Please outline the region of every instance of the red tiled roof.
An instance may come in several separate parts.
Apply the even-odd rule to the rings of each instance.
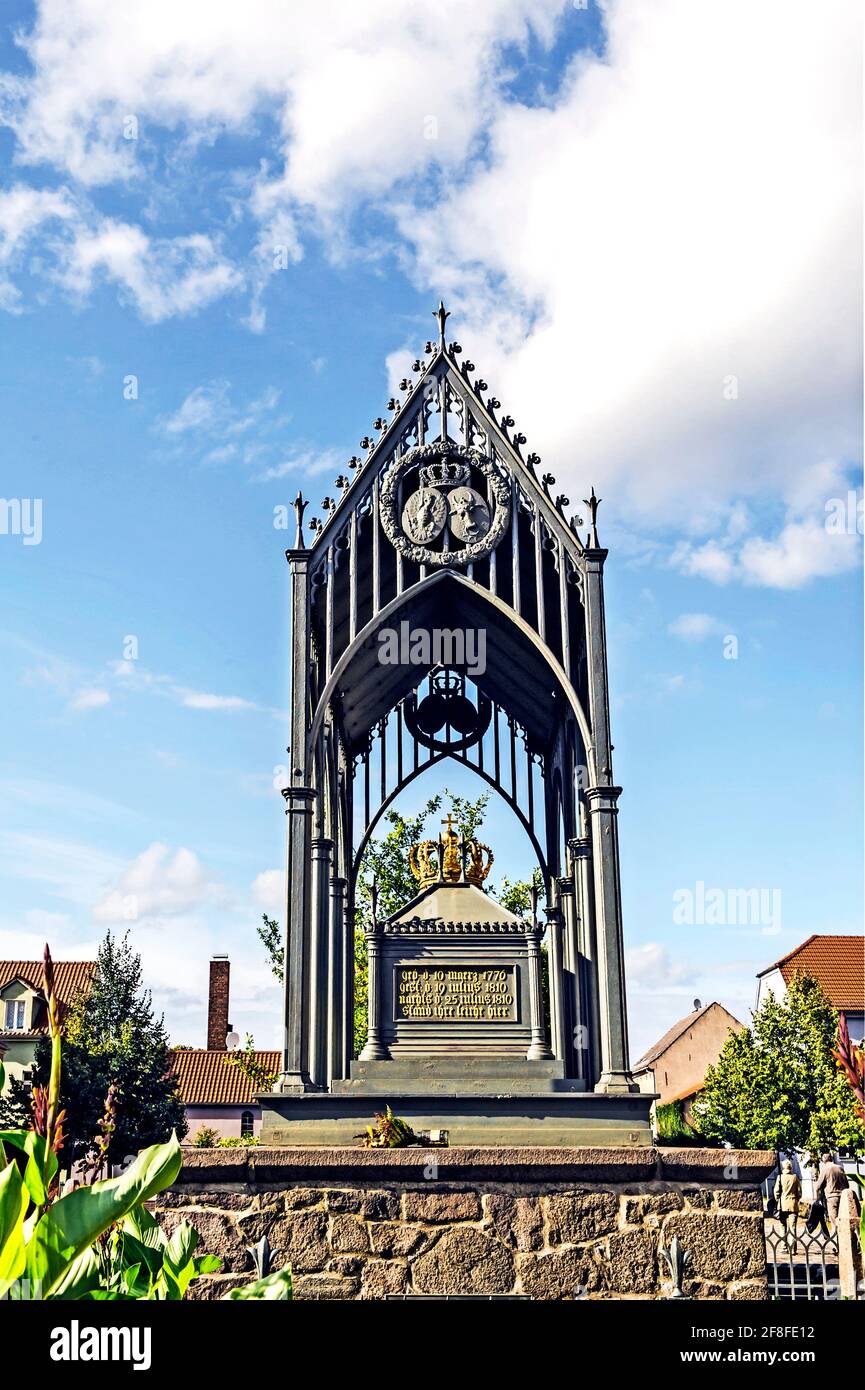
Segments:
[[[788,985],[796,971],[816,978],[835,1009],[860,1010],[865,1006],[865,938],[861,935],[828,935],[814,934],[787,955],[759,973],[761,977],[777,967]]]
[[[55,989],[61,1015],[67,1010],[78,994],[88,994],[96,966],[95,961],[53,961]],[[24,980],[42,999],[44,987],[42,961],[4,960],[0,962],[0,990],[16,979]],[[37,1012],[33,1033],[47,1033],[47,1020],[44,1003]]]
[[[227,1060],[229,1055],[225,1050],[182,1049],[172,1053],[172,1067],[178,1079],[178,1089],[185,1105],[239,1105],[253,1102],[256,1089],[242,1070]],[[277,1051],[256,1051],[254,1055],[258,1063],[274,1074],[280,1072],[281,1054]]]

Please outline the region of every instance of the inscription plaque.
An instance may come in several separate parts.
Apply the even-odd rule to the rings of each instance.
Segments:
[[[513,1022],[518,1020],[515,970],[513,966],[503,968],[466,966],[443,967],[420,964],[416,966],[397,965],[394,969],[394,1004],[396,1021],[435,1020],[460,1022],[505,1020]]]

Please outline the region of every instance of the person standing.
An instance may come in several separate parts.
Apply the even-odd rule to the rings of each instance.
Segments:
[[[841,1193],[849,1187],[848,1178],[842,1166],[834,1160],[830,1152],[824,1152],[821,1156],[821,1162],[815,1189],[815,1198],[824,1197],[829,1216],[834,1227],[837,1223]]]
[[[774,1189],[774,1195],[777,1206],[777,1215],[786,1236],[788,1219],[793,1216],[793,1231],[795,1235],[799,1204],[801,1197],[801,1183],[794,1171],[792,1161],[786,1158],[781,1165],[781,1171],[776,1181]]]

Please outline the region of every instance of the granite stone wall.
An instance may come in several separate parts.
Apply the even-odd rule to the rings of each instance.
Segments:
[[[657,1153],[607,1150],[395,1151],[377,1157],[353,1150],[296,1151],[308,1159],[325,1152],[329,1162],[281,1162],[259,1149],[221,1163],[226,1151],[195,1151],[177,1186],[152,1205],[169,1231],[185,1216],[200,1232],[203,1249],[223,1257],[223,1272],[193,1285],[191,1297],[215,1298],[254,1276],[248,1247],[267,1234],[275,1265],[291,1262],[296,1299],[375,1300],[390,1295],[516,1295],[539,1300],[662,1298],[669,1293],[669,1277],[658,1251],[676,1236],[691,1255],[683,1289],[689,1297],[705,1299],[763,1299],[767,1298],[762,1220],[757,1173],[770,1168],[773,1156],[722,1153],[728,1163],[698,1161],[710,1151],[690,1151],[685,1161],[668,1161]],[[526,1161],[525,1154],[546,1155],[542,1161]]]

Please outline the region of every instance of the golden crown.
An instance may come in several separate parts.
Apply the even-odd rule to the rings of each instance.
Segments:
[[[428,839],[411,846],[409,853],[409,866],[422,891],[440,882],[456,884],[465,881],[480,887],[490,872],[495,857],[489,847],[473,838],[463,839],[453,827],[450,813],[446,819],[446,831],[438,840]]]

